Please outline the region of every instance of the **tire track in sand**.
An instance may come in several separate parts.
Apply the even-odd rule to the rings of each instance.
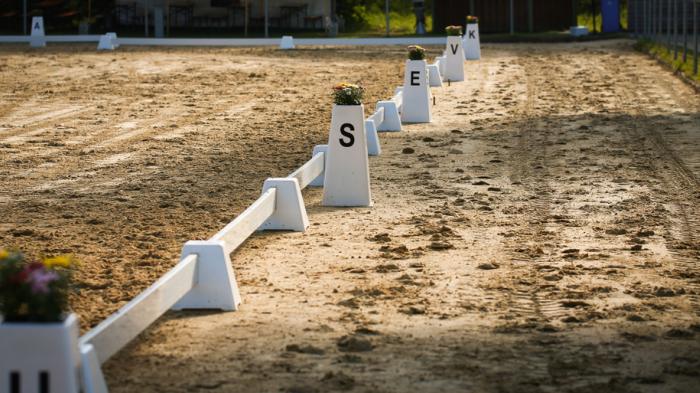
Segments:
[[[638,102],[641,96],[654,99],[658,93],[643,83],[633,74],[632,79],[624,81],[625,84],[633,84],[615,90],[618,106],[634,114],[630,120],[631,128],[624,131],[632,133],[639,142],[640,151],[649,145],[655,153],[644,155],[646,167],[653,168],[653,173],[661,182],[673,209],[665,222],[666,230],[664,237],[671,256],[681,274],[676,275],[687,283],[690,288],[686,292],[695,315],[700,317],[700,181],[677,154],[666,142],[665,138],[658,130],[658,124],[652,121],[642,121],[648,114],[642,112],[638,106],[628,104]],[[606,63],[607,71],[619,75],[624,72],[619,67]],[[688,100],[680,100],[679,104],[689,106]]]

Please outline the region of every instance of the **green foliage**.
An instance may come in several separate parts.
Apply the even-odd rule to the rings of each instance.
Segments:
[[[373,35],[382,35],[386,33],[386,25],[385,4],[384,0],[350,0],[338,3],[338,13],[345,20],[346,26],[346,31],[365,33]],[[415,33],[415,26],[416,22],[415,15],[413,11],[412,1],[408,0],[391,0],[390,15],[390,34],[403,35]],[[432,31],[432,16],[429,14],[432,7],[430,2],[426,2],[426,31]]]
[[[682,48],[679,48],[678,58],[674,60],[674,53],[673,48],[670,48],[665,45],[646,39],[638,41],[635,45],[635,49],[653,56],[671,67],[675,71],[681,72],[690,79],[700,83],[700,73],[696,74],[693,71],[693,65],[694,51],[688,50],[686,62],[683,62],[682,55]]]
[[[456,26],[449,26],[445,27],[445,31],[448,36],[460,36],[462,33],[462,26],[458,26],[454,25]]]
[[[601,0],[578,0],[577,19],[577,25],[585,26],[592,32],[600,32],[602,29],[602,18],[600,4]],[[626,30],[628,26],[628,4],[627,0],[620,0],[620,24],[622,29]],[[593,16],[592,1],[595,1],[595,18]],[[595,27],[594,24],[594,19],[595,19]]]
[[[333,96],[335,105],[361,105],[363,100],[364,92],[364,88],[358,85],[345,82],[335,85],[333,89]]]
[[[426,52],[425,48],[422,47],[417,45],[412,45],[407,48],[408,50],[408,59],[411,60],[425,60],[426,56]]]

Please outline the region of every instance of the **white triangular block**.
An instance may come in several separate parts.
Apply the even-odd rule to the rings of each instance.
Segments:
[[[46,47],[46,42],[43,17],[37,16],[32,18],[30,37],[30,47]]]
[[[427,67],[427,62],[424,60],[407,60],[405,70],[404,85],[402,91],[403,105],[401,113],[401,119],[403,123],[426,123],[431,121],[430,99],[430,92]]]
[[[119,46],[118,38],[116,33],[114,32],[109,32],[105,34],[112,40],[112,44],[114,48],[118,48]]]
[[[439,63],[436,62],[435,64],[431,64],[426,67],[428,67],[429,87],[442,87],[442,78],[439,67]]]
[[[443,56],[436,57],[436,64],[438,65],[439,71],[441,76],[444,76],[445,72],[446,58],[447,57],[443,55]]]
[[[320,153],[324,153],[324,168],[326,167],[327,163],[328,154],[327,153],[328,149],[328,145],[317,145],[313,147],[312,157],[313,157]],[[314,187],[323,187],[324,184],[325,168],[324,171],[315,179],[308,185]]]
[[[106,34],[101,36],[97,47],[97,50],[113,50],[115,49],[114,45],[113,40],[111,37]]]
[[[365,127],[367,138],[367,143],[368,155],[373,156],[377,156],[381,154],[381,148],[376,126],[374,120],[365,120]]]
[[[333,105],[331,127],[329,136],[328,151],[328,158],[326,162],[323,199],[323,206],[372,206],[367,145],[364,123],[364,105]]]
[[[402,129],[400,114],[398,107],[397,102],[393,100],[384,100],[382,101],[378,101],[376,105],[376,109],[383,108],[384,110],[384,119],[382,123],[377,126],[377,131],[382,132],[391,131],[395,132],[403,130]]]
[[[280,49],[286,50],[295,48],[294,41],[292,36],[284,36],[281,38],[280,45]]]
[[[181,260],[192,254],[197,254],[197,281],[195,286],[172,307],[174,310],[191,309],[208,309],[237,310],[241,302],[240,294],[229,255],[226,251],[225,241],[189,241],[184,245],[181,255]]]
[[[297,178],[270,178],[264,181],[263,194],[270,188],[276,188],[275,199],[275,206],[274,213],[262,224],[258,230],[274,230],[305,231],[309,225],[309,221],[302,196],[299,184]]]
[[[468,60],[479,60],[481,56],[480,47],[479,29],[477,22],[472,24],[467,24],[466,33],[463,39],[463,44],[465,59]]]
[[[462,48],[462,40],[461,36],[448,36],[447,40],[445,73],[444,76],[445,81],[450,81],[455,82],[464,80],[464,54]]]

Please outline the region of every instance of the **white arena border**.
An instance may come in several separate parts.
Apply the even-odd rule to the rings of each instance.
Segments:
[[[241,300],[230,255],[254,233],[263,230],[281,230],[306,231],[309,223],[301,191],[309,186],[323,186],[327,159],[327,145],[319,145],[313,148],[312,158],[285,178],[269,178],[264,182],[261,197],[207,241],[188,241],[183,247],[179,263],[136,297],[79,338],[77,348],[64,348],[79,357],[81,385],[84,393],[106,393],[108,389],[100,366],[124,347],[169,310],[204,309],[237,310]],[[400,131],[404,97],[402,87],[398,87],[391,99],[377,102],[375,112],[364,120],[368,156],[381,154],[378,131]],[[301,39],[296,42],[301,45],[360,45],[445,44],[445,37],[427,38],[319,39]],[[252,39],[246,40],[210,39],[119,39],[119,44],[152,45],[156,42],[165,45],[279,45],[279,39]],[[100,36],[46,36],[48,42],[87,42],[98,41]],[[431,86],[439,86],[441,70],[444,66],[443,58],[439,58],[429,68]],[[28,42],[29,36],[18,36],[16,41],[7,41],[8,37],[0,37],[0,42]]]
[[[275,38],[144,38],[118,38],[116,42],[120,45],[149,46],[233,46],[280,46],[281,39]],[[424,37],[368,38],[295,38],[293,44],[305,46],[373,46],[396,45],[446,45],[446,37]],[[45,35],[46,42],[63,43],[99,42],[100,35]],[[0,36],[0,43],[29,43],[31,36]]]
[[[125,346],[171,308],[176,310],[190,308],[185,298],[201,296],[198,292],[207,291],[211,297],[225,297],[233,294],[233,303],[211,305],[210,309],[236,310],[240,301],[240,297],[229,255],[248,239],[256,231],[265,229],[270,220],[276,216],[294,215],[294,210],[301,210],[305,219],[306,213],[302,199],[300,209],[289,203],[290,195],[283,185],[290,182],[299,192],[309,186],[322,186],[326,162],[326,145],[319,145],[314,148],[312,158],[284,179],[273,178],[266,180],[262,195],[249,207],[207,241],[192,241],[185,244],[180,262],[148,288],[81,337],[78,342],[82,360],[81,378],[85,393],[104,393],[108,391],[100,366]],[[376,145],[375,155],[379,155],[379,141],[376,130],[389,130],[400,118],[390,119],[385,116],[387,107],[379,104],[393,105],[398,116],[402,106],[402,90],[398,87],[395,94],[390,100],[378,102],[376,111],[364,121],[370,126],[367,132],[369,154],[373,154],[370,147]],[[226,281],[226,267],[232,277],[233,288],[221,288],[221,280]],[[201,308],[202,298],[193,301]]]

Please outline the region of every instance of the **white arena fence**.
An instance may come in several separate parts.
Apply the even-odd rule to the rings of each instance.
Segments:
[[[278,38],[148,38],[120,38],[116,39],[119,45],[150,46],[257,46],[279,46],[282,40]],[[311,46],[369,46],[392,45],[445,45],[446,41],[445,37],[402,37],[398,38],[302,38],[294,39],[294,45]],[[64,43],[99,42],[101,35],[45,35],[45,41],[49,43]],[[30,43],[30,36],[20,35],[13,36],[0,36],[0,43]]]
[[[255,232],[262,229],[303,231],[309,225],[303,202],[294,193],[310,186],[322,186],[326,159],[326,145],[315,146],[312,158],[285,178],[267,180],[262,194],[253,204],[207,241],[190,241],[185,244],[180,262],[147,289],[102,322],[79,338],[79,342],[82,359],[82,381],[86,392],[98,393],[108,391],[99,367],[169,310],[204,308],[211,309],[236,310],[241,300],[229,255]],[[371,124],[367,131],[368,153],[378,155],[380,151],[377,129],[387,129],[384,107],[378,105],[376,111],[364,121],[366,125]],[[399,113],[402,106],[402,96],[400,88],[388,102],[393,104]]]
[[[265,230],[306,231],[309,222],[301,192],[304,188],[324,186],[325,171],[328,165],[328,144],[314,147],[311,159],[285,178],[269,178],[264,182],[261,196],[251,205],[210,239],[203,241],[188,241],[183,247],[179,263],[144,291],[74,342],[68,338],[63,354],[52,359],[52,364],[74,365],[84,393],[106,393],[108,389],[101,371],[101,365],[109,359],[169,310],[196,309],[237,310],[241,299],[230,255],[256,231]],[[391,99],[377,102],[375,112],[364,120],[368,156],[382,153],[377,131],[400,131],[404,100],[403,87],[398,87]],[[379,39],[299,40],[297,44],[320,45],[370,45],[374,42],[390,42],[390,44],[445,43],[445,38],[419,39]],[[440,86],[444,57],[427,67],[429,86]],[[10,366],[19,381],[19,371],[29,374],[36,372],[36,365],[17,366],[18,359],[10,359]],[[23,390],[18,383],[10,381],[11,393],[33,392],[34,382],[28,382]],[[76,393],[75,383],[64,383],[50,393]],[[50,377],[59,380],[70,380],[74,378],[66,365],[61,371],[49,370],[60,375]],[[260,45],[260,40],[207,40],[221,46],[223,42],[243,41],[248,45]],[[77,37],[46,36],[48,42],[72,42]],[[120,44],[148,41],[136,39],[120,39]],[[79,36],[79,40],[99,40],[99,36]],[[0,385],[9,381],[0,374]],[[179,40],[183,44],[195,44],[194,41]],[[278,40],[265,40],[271,44],[278,45]],[[4,374],[7,363],[0,370]],[[77,322],[72,329],[77,330]]]

